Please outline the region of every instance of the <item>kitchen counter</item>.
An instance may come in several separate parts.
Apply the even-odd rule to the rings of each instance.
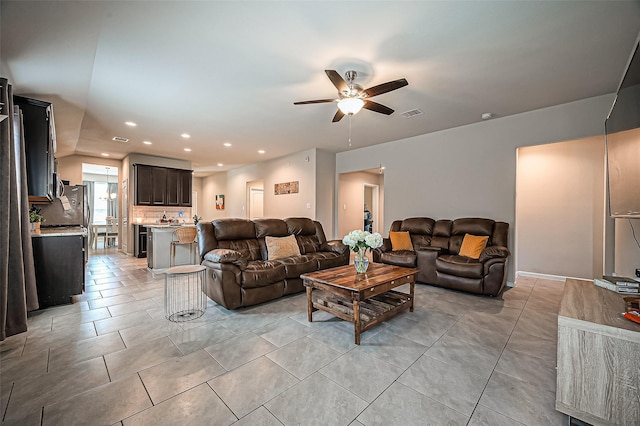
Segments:
[[[185,223],[178,223],[174,224],[164,223],[141,223],[137,225],[142,225],[149,228],[177,228],[183,226],[189,226],[193,227],[196,225],[192,222],[189,222]]]
[[[193,228],[194,224],[188,225],[183,225],[153,224],[155,225],[144,225],[149,228],[148,236],[147,251],[148,266],[156,272],[160,272],[170,267],[170,261],[171,243],[174,239],[174,231],[182,226]],[[175,246],[175,265],[188,264],[194,263],[197,250],[195,245],[191,247],[185,244],[181,244]]]
[[[72,236],[77,235],[86,237],[88,234],[87,229],[83,227],[53,227],[51,228],[41,228],[40,230],[31,232],[31,237],[39,237],[62,236]]]

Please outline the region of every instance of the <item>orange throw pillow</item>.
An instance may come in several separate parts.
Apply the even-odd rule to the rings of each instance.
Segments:
[[[479,259],[480,255],[486,246],[489,236],[476,236],[468,234],[465,234],[459,253],[459,255],[464,256],[475,259]]]
[[[401,250],[405,250],[414,251],[409,232],[405,231],[403,232],[390,232],[389,234],[392,246],[392,250],[395,251]]]

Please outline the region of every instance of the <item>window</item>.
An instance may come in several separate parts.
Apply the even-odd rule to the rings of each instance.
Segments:
[[[94,182],[94,201],[93,205],[94,209],[92,217],[93,217],[92,222],[95,223],[106,223],[107,209],[107,201],[106,197],[107,191],[107,182]]]

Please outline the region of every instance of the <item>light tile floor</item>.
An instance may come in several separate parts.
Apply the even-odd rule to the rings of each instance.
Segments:
[[[145,259],[130,258],[111,249],[92,252],[88,265],[86,293],[75,298],[75,303],[30,313],[28,332],[8,338],[0,344],[0,411],[3,424],[38,425],[104,424],[309,425],[567,425],[569,418],[554,410],[557,314],[564,283],[522,277],[499,298],[481,297],[420,284],[416,285],[415,312],[400,315],[363,334],[361,346],[353,345],[353,325],[317,311],[312,324],[306,321],[306,295],[300,294],[241,310],[228,311],[209,301],[205,316],[183,324],[164,320],[163,301],[164,276],[147,271]]]

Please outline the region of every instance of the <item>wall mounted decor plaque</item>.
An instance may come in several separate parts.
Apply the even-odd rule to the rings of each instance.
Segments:
[[[299,181],[291,181],[293,182],[279,183],[274,185],[274,194],[277,195],[299,193]]]

